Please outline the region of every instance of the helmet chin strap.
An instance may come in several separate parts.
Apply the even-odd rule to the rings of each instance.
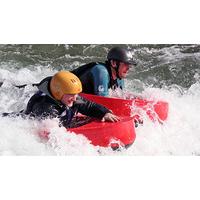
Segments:
[[[116,77],[121,80],[121,78],[119,76],[119,70],[120,62],[118,61],[116,61],[116,67],[113,67],[111,64],[111,67],[115,70],[116,74]]]
[[[117,61],[116,64],[116,68],[115,69],[117,78],[121,80],[121,78],[119,76],[119,70],[120,62]]]

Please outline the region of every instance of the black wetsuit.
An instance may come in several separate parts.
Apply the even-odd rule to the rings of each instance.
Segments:
[[[38,86],[39,90],[37,93],[32,96],[27,105],[27,108],[25,112],[26,115],[30,115],[31,117],[35,117],[40,119],[51,118],[59,118],[60,121],[62,125],[66,127],[70,127],[70,124],[73,118],[78,112],[84,115],[91,117],[102,119],[106,113],[110,112],[109,110],[101,105],[95,103],[87,100],[79,96],[78,97],[76,101],[74,103],[72,107],[68,107],[53,98],[49,91],[49,83],[52,77],[48,77],[42,81],[41,82]]]

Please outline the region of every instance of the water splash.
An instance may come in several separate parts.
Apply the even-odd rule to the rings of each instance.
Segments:
[[[199,126],[200,117],[199,113],[200,109],[200,96],[199,71],[193,64],[189,75],[185,69],[181,67],[181,72],[185,72],[185,76],[180,76],[176,83],[168,76],[164,72],[170,73],[175,76],[180,65],[189,64],[184,59],[191,59],[189,63],[199,60],[199,53],[181,52],[181,48],[176,46],[171,45],[160,49],[136,46],[135,54],[140,60],[140,65],[130,72],[128,79],[126,81],[126,87],[125,92],[114,94],[124,98],[130,92],[143,98],[156,101],[161,100],[169,102],[169,112],[168,119],[162,125],[157,122],[153,123],[144,113],[140,112],[143,116],[144,124],[136,129],[137,136],[135,142],[129,149],[120,151],[113,151],[109,148],[94,147],[90,143],[84,136],[69,133],[63,128],[59,127],[52,121],[47,123],[50,128],[49,141],[43,141],[38,137],[37,132],[43,123],[33,120],[18,118],[0,117],[0,155],[98,155],[194,155],[200,155],[200,124]],[[3,81],[0,91],[0,113],[5,112],[17,112],[25,108],[28,101],[31,96],[37,89],[30,84],[40,81],[47,76],[51,76],[60,69],[47,65],[33,64],[26,67],[19,67],[19,62],[1,62],[0,75],[0,82]],[[58,47],[61,56],[56,58],[61,67],[69,70],[73,66],[65,65],[68,62],[61,59],[67,59],[66,55],[69,55],[70,59],[81,63],[85,59],[81,59],[71,52],[71,45],[65,47],[64,54],[62,48]],[[85,49],[83,54],[91,53],[94,49],[102,48],[102,52],[106,52],[109,46],[94,46],[86,45],[80,52]],[[13,86],[26,83],[28,83],[27,87],[20,89]],[[186,74],[188,79],[186,86],[183,84]],[[29,54],[33,53],[32,47],[29,47]],[[141,58],[141,51],[145,55]],[[51,60],[48,53],[47,57]],[[88,55],[87,59],[92,58]],[[78,55],[83,57],[87,55]]]

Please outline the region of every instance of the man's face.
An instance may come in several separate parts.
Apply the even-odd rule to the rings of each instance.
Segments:
[[[65,105],[69,107],[72,107],[74,102],[76,101],[78,94],[73,95],[75,94],[71,95],[73,94],[65,94],[64,96],[63,94],[63,98],[62,96],[61,102]]]
[[[118,73],[119,73],[119,77],[123,79],[126,78],[126,77],[128,73],[128,71],[131,66],[131,65],[126,63],[120,62]]]

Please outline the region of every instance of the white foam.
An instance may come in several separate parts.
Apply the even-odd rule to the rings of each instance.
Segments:
[[[144,98],[155,100],[161,100],[169,102],[169,116],[162,126],[159,122],[153,123],[143,112],[144,125],[137,128],[136,131],[137,136],[134,144],[127,150],[114,152],[110,149],[95,147],[83,136],[69,133],[63,128],[59,127],[55,121],[49,121],[39,122],[35,120],[22,119],[21,117],[13,118],[6,117],[4,118],[0,117],[0,154],[3,155],[194,155],[200,155],[200,124],[199,126],[200,117],[199,113],[200,109],[200,84],[197,82],[191,86],[188,90],[182,90],[175,86],[168,87],[162,89],[154,88],[150,88],[137,81],[130,81],[129,79],[126,91],[134,92],[134,84],[137,83],[141,85],[137,87],[141,89],[140,95]],[[7,71],[4,69],[0,69],[0,73],[5,82],[1,88],[0,86],[0,113],[4,112],[19,111],[25,108],[30,97],[36,90],[36,88],[29,86],[22,89],[15,88],[10,80],[15,76],[15,78],[16,83],[23,84],[25,79],[21,78],[27,76],[33,81],[38,81],[47,76],[53,74],[53,70],[46,68],[44,70],[40,67],[36,68],[31,72],[30,70],[24,69],[22,75],[14,76],[16,71]],[[48,141],[43,141],[37,136],[36,132],[43,126],[49,128],[50,133]]]

